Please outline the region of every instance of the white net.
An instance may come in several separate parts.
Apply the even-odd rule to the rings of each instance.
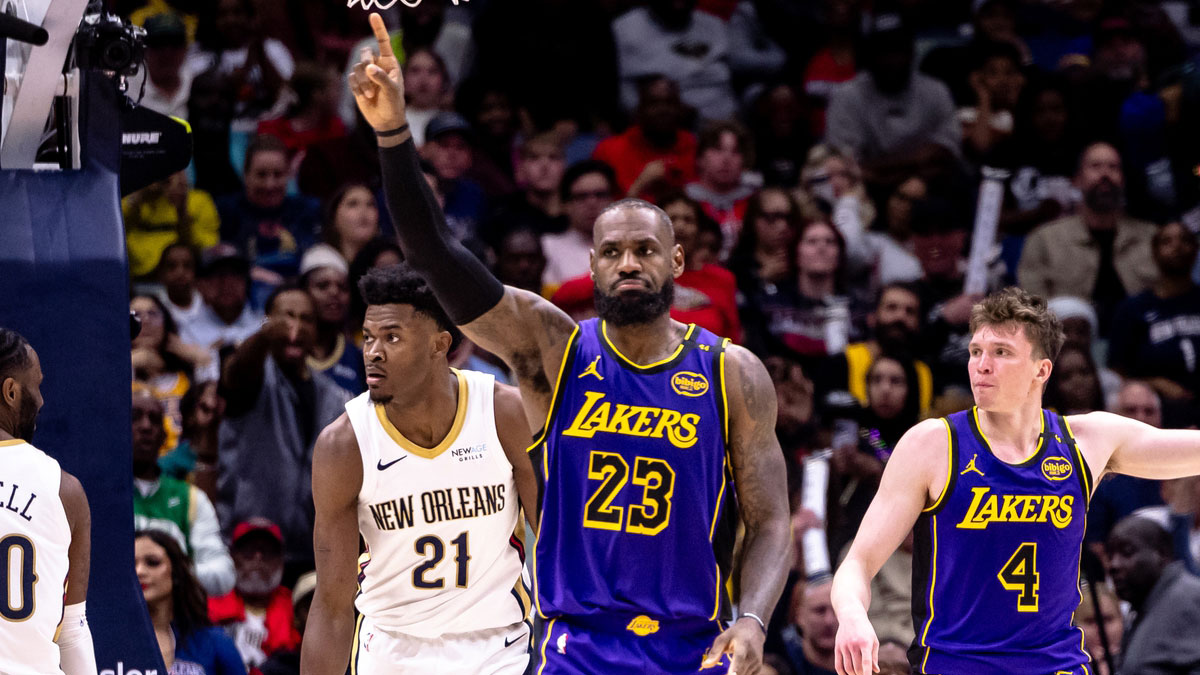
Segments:
[[[353,7],[357,5],[361,6],[365,10],[371,10],[373,7],[382,10],[390,9],[398,0],[347,0],[347,7]],[[420,0],[403,0],[404,4],[409,7],[414,7],[420,4]]]

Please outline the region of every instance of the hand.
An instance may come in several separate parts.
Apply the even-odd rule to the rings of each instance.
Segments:
[[[354,66],[349,76],[349,87],[363,116],[376,131],[388,131],[399,128],[406,123],[403,82],[400,66],[391,46],[391,40],[383,20],[378,13],[372,13],[369,18],[373,32],[378,44],[379,52],[378,57],[368,49],[362,50],[359,63]]]
[[[155,349],[147,347],[136,347],[131,350],[131,363],[137,379],[149,379],[163,373],[165,369],[165,362],[161,356]]]
[[[732,665],[728,671],[729,675],[756,675],[762,671],[762,655],[765,635],[759,623],[752,618],[746,617],[736,620],[733,625],[718,636],[706,653],[701,665],[702,669],[717,665],[724,654],[729,653],[732,658]]]
[[[788,273],[790,266],[790,259],[787,251],[780,251],[769,255],[769,257],[759,259],[759,274],[760,278],[770,281],[779,279],[783,277]]]
[[[164,346],[165,351],[173,354],[190,363],[196,368],[202,368],[209,365],[212,360],[212,355],[210,351],[198,346],[186,344],[175,334],[170,334]]]
[[[181,214],[186,214],[187,200],[189,189],[185,172],[180,171],[172,175],[164,181],[164,188],[163,193],[171,205]]]
[[[879,642],[873,627],[867,618],[865,612],[861,612],[856,617],[839,617],[840,621],[835,643],[835,669],[838,675],[866,675],[879,672],[878,661]]]
[[[664,161],[660,159],[648,162],[633,183],[629,191],[629,196],[636,196],[641,193],[649,186],[665,178],[666,174],[666,165]]]

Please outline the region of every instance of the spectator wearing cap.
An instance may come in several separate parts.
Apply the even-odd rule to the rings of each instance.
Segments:
[[[303,574],[296,582],[292,590],[292,601],[294,613],[294,625],[302,643],[305,633],[308,616],[316,587],[316,571]],[[275,651],[270,657],[257,668],[262,675],[300,675],[300,655],[301,647],[299,643],[295,648]]]
[[[1062,322],[1065,335],[1064,347],[1072,347],[1088,354],[1097,365],[1097,375],[1105,400],[1111,400],[1117,393],[1121,386],[1122,380],[1121,376],[1108,368],[1099,366],[1103,363],[1103,347],[1099,338],[1099,319],[1094,307],[1086,300],[1068,296],[1058,296],[1047,300],[1047,306]]]
[[[613,21],[612,28],[616,43],[622,102],[626,110],[633,110],[637,103],[637,82],[648,75],[669,74],[678,82],[682,99],[705,120],[731,119],[737,112],[737,104],[732,87],[729,63],[729,37],[727,25],[719,19],[696,9],[696,0],[651,0],[647,6],[630,10]]]
[[[593,226],[602,211],[613,201],[616,194],[616,182],[614,173],[608,165],[597,160],[585,160],[576,163],[567,168],[560,187],[560,192],[569,226],[563,233],[542,235],[542,246],[547,262],[542,282],[550,293],[567,280],[586,273],[590,267],[590,253],[593,243]]]
[[[914,173],[942,173],[953,167],[960,151],[962,134],[949,90],[943,83],[913,70],[914,47],[912,35],[895,14],[882,14],[876,18],[874,32],[867,38],[864,61],[865,70],[832,91],[829,100],[825,141],[835,147],[848,148],[858,158],[868,182],[890,185]]]
[[[245,340],[227,360],[222,374],[221,391],[226,400],[226,412],[219,431],[218,515],[226,532],[247,518],[263,515],[279,525],[287,545],[284,560],[292,578],[313,567],[311,470],[313,446],[320,430],[336,419],[351,396],[324,373],[316,372],[307,364],[317,333],[316,307],[312,298],[302,286],[289,284],[276,289],[266,302],[267,317],[257,332]]]
[[[685,128],[686,111],[682,103],[678,83],[664,75],[650,75],[637,83],[638,103],[634,111],[634,122],[624,132],[601,141],[593,152],[593,158],[605,162],[614,169],[619,192],[637,197],[648,191],[665,187],[682,188],[695,177],[696,136]]]
[[[312,297],[316,308],[316,337],[307,364],[316,372],[325,373],[350,394],[356,395],[365,390],[365,375],[362,351],[347,337],[352,334],[348,321],[351,291],[348,281],[348,265],[336,250],[326,244],[318,244],[307,251],[301,262],[301,284]]]
[[[1200,670],[1200,579],[1187,572],[1183,562],[1174,560],[1171,536],[1155,521],[1133,514],[1116,524],[1107,541],[1109,571],[1118,597],[1129,603],[1132,617],[1124,636],[1119,672],[1132,674],[1167,673],[1194,673]]]
[[[1189,404],[1194,405],[1200,392],[1200,288],[1190,276],[1198,255],[1197,236],[1184,225],[1177,222],[1164,225],[1152,238],[1153,256],[1159,274],[1150,288],[1126,300],[1117,307],[1110,337],[1109,361],[1114,369],[1126,376],[1144,378],[1173,408],[1184,408]]]
[[[1152,252],[1152,240],[1157,229],[1153,224],[1127,216],[1124,211],[1124,177],[1120,153],[1109,143],[1098,142],[1088,146],[1081,154],[1074,183],[1084,197],[1078,213],[1038,226],[1026,239],[1018,268],[1018,282],[1027,291],[1043,296],[1068,295],[1089,299],[1099,311],[1101,332],[1107,331],[1113,308],[1127,296],[1138,294],[1152,285],[1157,275]]]
[[[208,594],[217,596],[226,593],[234,586],[234,565],[220,535],[220,528],[214,508],[207,496],[197,488],[179,479],[163,475],[158,463],[160,449],[166,437],[163,405],[148,388],[135,387],[132,398],[132,448],[134,493],[133,506],[135,530],[154,529],[163,531],[174,539],[192,562],[195,575]]]
[[[483,188],[470,174],[474,164],[473,133],[467,120],[457,113],[443,112],[434,117],[425,129],[426,142],[421,149],[422,156],[432,165],[445,198],[443,209],[447,223],[453,233],[462,241],[477,237],[480,222],[487,210],[487,197]]]
[[[317,143],[343,138],[347,135],[347,128],[337,113],[336,105],[342,84],[336,73],[331,67],[308,62],[298,64],[289,82],[293,100],[285,115],[260,122],[256,133],[274,136],[282,141],[297,164],[309,147]]]
[[[753,162],[752,140],[746,128],[733,121],[712,122],[701,131],[697,147],[696,165],[697,179],[686,186],[686,194],[701,204],[706,214],[720,225],[723,237],[719,257],[722,261],[727,260],[740,234],[743,220],[749,200],[756,190],[745,179],[744,172]]]
[[[185,170],[180,171],[131,194],[122,200],[122,212],[125,224],[127,252],[131,278],[144,281],[153,274],[166,247],[178,241],[199,248],[211,247],[218,242],[220,223],[218,210],[211,196],[207,192],[190,188]]]
[[[319,209],[316,201],[308,197],[287,194],[287,186],[291,176],[291,156],[285,144],[275,136],[259,135],[247,147],[245,158],[245,186],[241,193],[225,196],[217,201],[221,219],[221,240],[233,243],[244,252],[252,263],[252,278],[259,286],[276,287],[286,278],[297,274],[300,257],[305,249],[313,243],[319,230]]]
[[[141,106],[163,114],[187,120],[187,105],[194,73],[184,68],[187,55],[188,36],[184,19],[174,11],[167,10],[150,16],[144,21],[145,37],[145,70],[129,82],[129,92],[140,91],[144,81],[145,90],[139,102]]]
[[[222,627],[233,641],[248,670],[257,668],[276,652],[297,649],[301,637],[295,625],[292,593],[282,582],[284,575],[284,539],[280,527],[266,518],[255,517],[241,522],[234,529],[230,543],[236,574],[235,590],[219,597],[210,597],[208,603],[209,618],[216,625]]]
[[[263,317],[248,304],[250,266],[247,259],[232,244],[222,243],[207,250],[202,254],[199,279],[197,284],[204,303],[198,317],[180,326],[181,339],[189,344],[220,349],[226,346],[235,346],[258,330]]]

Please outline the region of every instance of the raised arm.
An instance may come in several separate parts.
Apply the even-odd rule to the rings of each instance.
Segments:
[[[314,549],[318,579],[301,653],[301,675],[343,675],[346,671],[352,649],[354,616],[353,601],[356,593],[358,550],[357,497],[363,482],[362,464],[356,439],[348,417],[344,414],[320,433],[314,448],[312,475],[312,489],[315,508]]]
[[[1068,424],[1094,476],[1093,485],[1097,484],[1104,471],[1108,471],[1151,479],[1171,479],[1200,474],[1200,430],[1159,429],[1136,420],[1105,412],[1094,412],[1088,414],[1067,417]]]
[[[401,72],[382,18],[373,13],[370,19],[379,50],[378,57],[366,49],[348,79],[359,109],[377,133],[385,196],[406,262],[424,277],[450,317],[474,343],[502,358],[518,375],[529,419],[540,425],[550,404],[550,381],[556,374],[566,342],[575,325],[568,316],[544,299],[529,292],[504,287],[479,260],[455,239],[422,173],[406,119]]]
[[[832,589],[832,604],[840,622],[836,639],[835,666],[839,675],[868,675],[876,671],[878,660],[878,639],[866,613],[871,600],[870,587],[871,580],[912,529],[921,512],[931,500],[930,485],[937,485],[936,497],[940,499],[949,468],[947,427],[940,419],[923,421],[906,432],[897,445],[884,470],[879,488],[864,517],[849,551],[835,574]]]
[[[535,533],[538,529],[540,510],[537,480],[527,450],[533,439],[533,433],[527,422],[519,392],[516,388],[496,383],[494,401],[497,432],[506,455],[513,469],[514,479],[522,508]]]
[[[91,528],[90,509],[86,495],[79,481],[65,470],[61,472],[59,496],[66,514],[71,534],[71,542],[68,549],[69,564],[61,630],[56,640],[59,648],[61,669],[65,675],[95,675],[97,669],[92,638],[86,616],[86,601],[90,572],[90,532]]]
[[[723,653],[732,652],[732,673],[754,673],[761,664],[765,627],[782,593],[790,565],[791,537],[785,462],[775,431],[777,400],[772,381],[763,364],[749,350],[729,344],[724,357],[726,364],[729,433],[728,450],[732,464],[737,498],[745,528],[740,574],[741,596],[737,603],[741,617],[718,638],[709,652],[709,665]]]

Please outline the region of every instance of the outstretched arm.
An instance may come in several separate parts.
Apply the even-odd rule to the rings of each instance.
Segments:
[[[731,344],[726,350],[729,436],[728,449],[733,467],[737,498],[745,528],[740,577],[739,619],[717,639],[709,653],[709,664],[725,652],[732,652],[732,672],[753,674],[761,665],[765,626],[745,615],[752,614],[766,624],[782,593],[788,571],[791,546],[785,463],[775,431],[777,400],[772,381],[763,364],[749,350]]]
[[[358,548],[357,496],[361,489],[363,476],[361,459],[353,428],[344,414],[320,433],[314,448],[312,475],[312,489],[315,508],[314,551],[319,582],[315,592],[301,655],[301,675],[342,675],[346,671],[352,647]]]
[[[1105,412],[1095,412],[1084,415],[1070,416],[1067,421],[1094,476],[1093,485],[1097,484],[1104,470],[1150,479],[1170,479],[1200,474],[1200,430],[1159,429],[1133,419]]]
[[[557,371],[566,341],[575,326],[568,316],[535,294],[505,287],[450,232],[443,214],[423,176],[405,117],[402,75],[382,19],[375,13],[370,18],[380,54],[376,56],[366,49],[348,79],[358,107],[377,133],[385,195],[401,248],[408,264],[424,277],[450,317],[474,343],[502,358],[518,375],[529,420],[539,427],[550,404],[550,380]]]
[[[949,468],[947,427],[941,420],[926,420],[906,432],[897,445],[885,468],[878,490],[865,515],[849,551],[835,574],[832,589],[832,604],[839,621],[834,664],[839,675],[867,675],[877,670],[878,654],[878,639],[867,617],[871,580],[911,530],[930,497],[930,485],[938,485],[937,498],[941,498]]]

